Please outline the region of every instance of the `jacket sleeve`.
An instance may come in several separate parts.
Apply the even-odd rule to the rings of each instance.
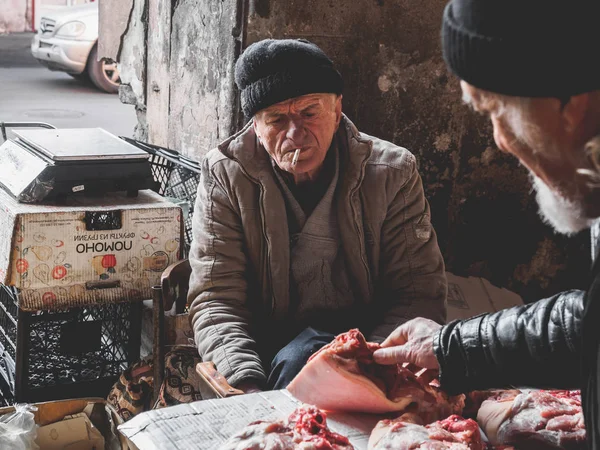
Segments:
[[[375,327],[370,339],[379,342],[386,338],[396,327],[415,317],[425,317],[442,324],[446,322],[446,307],[447,285],[443,259],[437,241],[437,237],[430,220],[430,209],[425,197],[421,178],[417,170],[414,156],[410,155],[410,169],[408,179],[396,193],[388,207],[388,211],[382,227],[381,236],[381,273],[377,288],[379,298],[383,307],[382,323]]]
[[[251,335],[251,314],[246,304],[247,294],[246,268],[248,263],[244,248],[244,243],[241,219],[223,185],[217,178],[205,159],[202,169],[193,221],[193,239],[189,258],[192,270],[189,293],[190,309],[190,318],[196,345],[203,360],[214,362],[229,383],[235,386],[241,381],[251,379],[259,383],[266,381],[266,376],[256,349],[256,344]]]
[[[584,307],[584,291],[567,291],[529,305],[515,307],[494,313],[477,316],[467,320],[453,322],[444,326],[434,338],[434,350],[440,366],[440,381],[443,388],[451,394],[489,388],[526,387],[568,389],[577,387],[580,378],[581,323]]]

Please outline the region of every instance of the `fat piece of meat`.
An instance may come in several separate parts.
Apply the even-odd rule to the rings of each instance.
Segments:
[[[479,427],[473,419],[465,419],[457,415],[453,415],[445,419],[425,426],[418,424],[414,417],[405,415],[395,420],[383,420],[378,423],[371,435],[368,446],[369,450],[411,450],[415,449],[428,450],[448,449],[459,450],[485,450]]]
[[[479,409],[484,401],[490,398],[496,398],[509,397],[513,398],[521,392],[520,390],[501,390],[496,389],[492,390],[486,390],[472,391],[466,394],[465,403],[465,407],[462,414],[463,417],[476,419]]]
[[[378,344],[366,342],[365,338],[356,328],[336,337],[333,342],[324,347],[310,358],[307,364],[287,388],[298,399],[306,403],[313,404],[324,410],[375,413],[383,413],[409,411],[418,413],[426,423],[443,418],[453,414],[460,414],[464,406],[464,395],[451,397],[444,393],[435,382],[423,381],[411,370],[406,366],[400,365],[384,366],[376,364],[373,359],[373,352],[379,348]]]
[[[478,413],[478,421],[491,443],[498,445],[513,445],[520,450],[535,449],[565,449],[572,450],[585,448],[585,432],[580,391],[555,391],[533,390],[524,392],[513,391],[497,397],[493,397],[483,402]]]
[[[287,419],[273,422],[259,421],[251,423],[224,443],[218,450],[354,450],[347,438],[328,429],[326,421],[326,414],[312,406],[304,405],[293,412]]]

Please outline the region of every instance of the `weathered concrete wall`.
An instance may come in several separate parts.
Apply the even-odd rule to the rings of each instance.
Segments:
[[[189,156],[198,158],[236,130],[237,102],[233,79],[233,69],[240,46],[238,39],[240,30],[238,1],[200,2],[193,0],[168,1],[156,0],[104,0],[100,5],[100,56],[118,60],[123,84],[119,93],[123,102],[135,105],[139,121],[135,136],[156,144],[173,148]]]
[[[439,35],[442,13],[446,0],[356,0],[349,2],[330,0],[307,0],[300,2],[261,0],[225,0],[218,2],[197,2],[193,0],[171,2],[170,33],[150,21],[154,53],[162,56],[158,59],[149,53],[144,64],[146,35],[142,34],[139,11],[132,15],[120,58],[131,96],[158,139],[166,139],[168,146],[198,158],[240,125],[236,93],[232,80],[232,69],[240,47],[264,38],[303,37],[318,43],[335,61],[345,79],[344,110],[361,130],[407,147],[417,156],[440,242],[449,270],[461,275],[479,275],[518,292],[530,300],[567,288],[582,286],[589,263],[587,234],[571,239],[557,237],[538,219],[526,172],[513,158],[496,150],[488,121],[462,105],[458,82],[446,69],[440,54]],[[168,108],[164,108],[165,94],[164,80],[155,87],[144,79],[146,64],[168,66]],[[156,101],[167,113],[143,115],[148,92],[156,92]],[[170,56],[166,62],[159,38],[163,32]],[[166,11],[156,9],[154,13],[166,20]],[[137,4],[159,0],[135,0]],[[105,5],[117,0],[104,0]]]
[[[107,2],[103,1],[99,3],[99,29],[98,52],[99,57],[107,58],[118,61],[123,44],[123,37],[128,30],[130,21],[134,18],[133,13],[134,0],[119,0],[121,1]],[[139,45],[145,48],[145,33],[138,33],[134,35],[140,40]],[[141,61],[133,60],[128,60],[126,65],[139,65]],[[136,10],[139,16],[139,9],[144,9],[145,5],[145,1],[141,1]],[[136,23],[131,25],[136,28]],[[129,36],[133,36],[132,32]]]
[[[0,0],[0,33],[20,32],[29,31],[31,30],[31,21],[30,8],[31,0]]]
[[[236,120],[234,107],[235,99],[233,72],[235,60],[236,42],[234,38],[238,5],[236,1],[220,1],[198,2],[194,0],[182,0],[177,3],[172,19],[170,74],[171,79],[170,102],[169,133],[168,141],[170,145],[188,155],[200,157],[234,131],[232,124]]]

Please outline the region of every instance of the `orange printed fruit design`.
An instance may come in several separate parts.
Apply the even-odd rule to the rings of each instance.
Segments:
[[[16,270],[19,274],[23,274],[24,273],[28,270],[29,264],[27,260],[23,259],[18,259],[15,264],[16,268]]]
[[[117,263],[115,255],[111,254],[107,254],[109,255],[104,255],[102,259],[102,266],[106,269],[116,267]]]
[[[63,278],[67,275],[67,270],[65,266],[61,265],[58,265],[53,268],[52,273],[52,277],[57,280],[59,280]]]

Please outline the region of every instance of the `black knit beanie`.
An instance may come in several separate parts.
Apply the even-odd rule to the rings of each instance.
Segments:
[[[501,94],[528,97],[550,97],[563,98],[600,89],[600,68],[598,51],[600,47],[600,32],[597,24],[600,20],[600,0],[453,0],[445,7],[442,30],[442,42],[444,59],[452,71],[461,79],[478,88]]]
[[[252,44],[245,50],[236,63],[235,70],[235,81],[241,92],[241,101],[242,109],[247,118],[251,117],[257,112],[267,107],[285,100],[312,93],[330,93],[341,94],[343,86],[341,75],[334,67],[333,63],[318,46],[304,39],[287,39],[281,40],[267,39]]]

